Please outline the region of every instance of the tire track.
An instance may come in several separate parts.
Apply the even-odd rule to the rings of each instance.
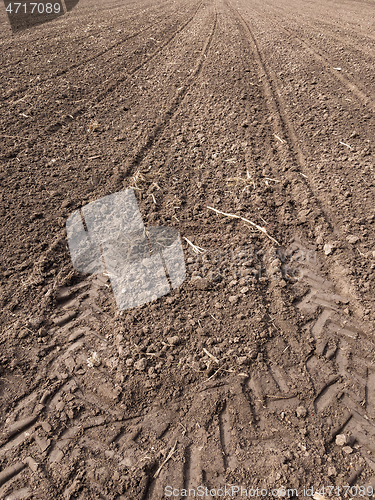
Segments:
[[[320,53],[314,48],[306,42],[286,28],[282,27],[283,31],[300,42],[307,50],[310,54],[314,57],[333,75],[335,79],[342,83],[346,88],[356,96],[359,101],[367,107],[373,112],[375,111],[375,97],[370,97],[357,86],[350,78],[339,72],[333,68],[334,64],[326,55]]]
[[[24,45],[19,44],[19,48],[21,48],[28,45],[28,43],[32,44],[40,42],[46,43],[45,42],[52,39],[56,39],[56,33],[41,36],[39,30],[36,30],[33,34],[27,33],[25,34],[21,32],[18,35],[18,42],[25,42]],[[73,45],[77,42],[91,37],[90,33],[96,35],[101,32],[103,28],[96,31],[90,31],[89,35],[82,35],[70,41]],[[3,46],[3,50],[7,50],[12,48],[12,44],[9,40],[9,36],[4,36],[3,40],[0,39],[0,44],[5,45],[5,42],[9,42],[8,46]],[[62,33],[60,32],[59,37],[64,37],[69,32],[71,32],[71,27],[75,31],[78,27],[71,23],[70,29],[66,28],[66,32]],[[115,23],[111,24],[114,28],[115,27],[124,22],[124,19]],[[75,19],[75,22],[79,23],[79,19]],[[34,34],[38,35],[34,38],[31,38]],[[119,7],[122,11],[124,7]],[[109,9],[105,9],[106,11]]]
[[[258,72],[259,78],[262,82],[267,104],[271,113],[273,113],[277,118],[279,129],[276,129],[276,133],[281,135],[281,140],[284,137],[288,139],[288,151],[293,157],[295,163],[299,166],[301,170],[306,170],[306,161],[302,151],[298,144],[298,140],[294,129],[290,121],[287,116],[285,103],[277,91],[276,84],[276,77],[270,69],[266,65],[264,61],[258,44],[248,23],[237,9],[235,9],[228,3],[226,3],[228,8],[239,20],[246,34],[246,37],[253,51],[258,68]],[[326,214],[332,228],[334,225],[331,215]]]
[[[117,48],[128,41],[138,36],[161,23],[159,21],[152,23],[147,27],[117,42],[107,49],[80,63],[74,64],[70,67],[66,69],[58,70],[55,74],[44,79],[39,79],[37,83],[49,82],[56,78],[62,77],[71,71],[76,69],[95,60],[104,55],[112,50]],[[136,71],[150,60],[175,37],[172,37],[166,45],[159,46],[157,51],[152,54],[150,58],[137,66],[127,73],[127,77],[132,76]],[[27,91],[29,87],[28,85],[20,89],[19,88],[7,95],[6,99],[8,100],[13,96]],[[164,24],[168,19],[172,17],[174,13],[173,13],[163,18],[162,23]],[[27,125],[28,129],[32,125],[36,123],[35,119],[34,121],[28,121]],[[66,113],[64,118],[69,118],[74,115],[74,112],[70,113]],[[117,56],[107,60],[106,63],[117,60]],[[87,106],[92,105],[95,100],[92,103],[87,97]],[[117,73],[125,66],[121,66],[116,68]],[[190,20],[191,21],[199,9],[200,4]],[[50,88],[44,89],[45,93],[50,91]],[[49,128],[53,129],[54,125],[52,124]],[[39,93],[37,97],[41,97]],[[176,33],[177,33],[181,30],[179,29]]]
[[[336,40],[341,44],[346,47],[351,47],[356,50],[365,54],[368,55],[368,49],[365,50],[361,45],[354,43],[352,38],[344,38],[336,33],[332,28],[332,25],[320,19],[310,17],[308,19],[310,22],[309,27],[315,34],[320,28],[319,24],[326,28],[330,31],[324,35],[329,35],[330,38]],[[280,21],[280,11],[284,17],[286,12],[282,9],[274,5],[267,4],[267,9],[273,10],[276,16]],[[375,43],[375,38],[367,34],[361,33],[361,37],[366,43],[370,41]],[[299,20],[304,22],[304,30],[305,28],[307,19],[306,16],[299,15]],[[295,18],[298,14],[293,11],[294,16]],[[283,22],[287,22],[287,18],[284,18]],[[300,29],[296,23],[297,28],[292,29]],[[320,32],[319,34],[320,38],[322,35]]]
[[[333,31],[344,31],[345,27],[341,24],[337,24],[337,22],[330,22],[326,19],[319,18],[305,11],[301,17],[300,17],[304,22],[309,21],[318,25],[321,25],[326,28],[330,31],[330,35],[335,36]],[[363,31],[356,30],[353,25],[349,27],[346,24],[346,28],[350,31],[351,34],[354,33],[361,38],[365,38],[372,41],[375,41],[375,37],[371,36],[371,34]],[[287,15],[291,12],[286,11],[284,7],[277,5],[266,3],[268,4],[263,4],[266,8],[274,10],[278,14]],[[293,15],[298,15],[296,9],[292,9]],[[288,7],[291,7],[291,4],[288,4]],[[346,42],[347,43],[351,43],[350,41]],[[306,7],[306,4],[303,5]]]
[[[26,46],[41,41],[44,43],[45,41],[56,38],[56,25],[48,25],[48,24],[43,27],[51,26],[52,33],[48,35],[40,35],[39,29],[33,32],[19,33],[17,37],[19,41],[25,42],[24,45]],[[106,8],[100,9],[100,5],[96,5],[96,13],[103,11],[108,13],[108,8],[112,8],[112,6],[107,6]],[[5,34],[2,38],[0,35],[0,45],[9,40],[9,35]],[[131,2],[132,3],[127,3],[125,7],[128,8],[132,6],[132,5],[136,5],[138,11],[139,7],[139,3],[135,1]],[[90,37],[90,35],[86,35],[77,38],[72,42],[75,43],[81,40],[86,39]],[[64,36],[71,31],[72,25],[71,23],[66,29],[62,36]],[[115,27],[124,22],[123,20],[116,23],[111,23],[111,26]],[[13,46],[10,42],[8,46],[3,47],[3,50],[7,50]],[[121,4],[118,8],[119,10],[123,10],[124,6]],[[75,17],[75,22],[78,22],[82,19]],[[63,20],[63,18],[54,20],[59,22]],[[64,24],[63,28],[67,26],[64,18]],[[33,38],[33,34],[37,34],[35,38]],[[61,29],[58,35],[61,36]],[[101,30],[94,33],[95,34],[99,33]]]
[[[279,89],[278,79],[274,72],[270,69],[264,61],[260,47],[256,40],[248,23],[238,10],[234,8],[227,2],[225,2],[227,6],[239,20],[245,32],[245,36],[254,54],[258,69],[259,79],[262,82],[267,106],[268,106],[270,113],[276,117],[275,135],[283,141],[282,148],[279,148],[279,154],[297,167],[300,173],[299,182],[306,191],[306,196],[310,199],[310,203],[315,213],[323,216],[334,239],[338,239],[343,241],[343,246],[347,246],[339,228],[339,221],[331,209],[327,205],[323,197],[319,194],[319,190],[315,183],[307,165],[305,156],[301,148],[293,125],[287,114],[287,107]],[[289,176],[293,181],[297,176],[293,173],[295,167],[282,174]],[[352,288],[346,281],[344,277],[340,274],[340,279],[344,288],[348,289]],[[357,295],[354,300],[358,311],[362,311]],[[353,264],[357,257],[352,251],[348,249]],[[352,290],[354,295],[359,293]],[[297,204],[300,200],[296,200]]]
[[[108,384],[109,365],[92,371],[93,380],[90,385],[82,367],[92,351],[98,352],[114,329],[115,321],[107,312],[107,304],[103,298],[108,298],[105,279],[89,278],[81,285],[60,290],[58,312],[50,318],[54,325],[50,335],[61,340],[61,347],[70,344],[51,361],[58,381],[56,386],[43,393],[40,389],[26,400],[22,400],[12,417],[16,428],[27,430],[19,409],[33,413],[35,400],[44,405],[37,428],[32,430],[29,443],[8,449],[4,460],[19,466],[20,454],[32,454],[36,450],[44,460],[47,479],[43,486],[52,483],[58,485],[52,497],[58,498],[62,491],[67,498],[85,497],[121,498],[124,492],[114,490],[127,470],[133,486],[137,482],[137,496],[123,495],[128,499],[161,498],[165,481],[180,487],[192,485],[201,479],[209,486],[219,479],[234,481],[229,469],[234,468],[237,476],[243,478],[241,471],[254,471],[254,477],[273,482],[272,471],[267,468],[267,460],[280,471],[285,463],[285,449],[294,451],[302,439],[299,431],[296,438],[291,437],[284,421],[278,421],[272,413],[279,414],[287,407],[297,408],[303,398],[303,389],[313,391],[313,407],[320,415],[320,422],[329,414],[331,402],[338,400],[349,410],[339,424],[340,428],[362,442],[369,436],[372,444],[372,425],[366,420],[374,412],[373,375],[371,360],[367,359],[364,371],[358,361],[352,366],[353,353],[363,355],[356,342],[368,330],[351,322],[343,324],[348,315],[342,310],[348,305],[348,298],[341,294],[322,275],[320,267],[308,262],[297,285],[307,283],[310,289],[297,303],[303,313],[313,319],[305,325],[316,341],[315,353],[307,360],[307,371],[300,373],[290,361],[269,362],[267,356],[258,362],[254,360],[235,381],[229,377],[201,385],[179,399],[174,397],[171,405],[183,409],[180,416],[161,416],[153,406],[147,415],[126,416],[126,409],[115,408],[115,388]],[[28,461],[30,470],[5,482],[6,489],[14,488],[13,497],[26,494],[27,488],[19,484],[32,481],[34,462]],[[278,350],[285,354],[298,342],[288,330],[290,343]],[[155,481],[153,477],[175,445],[174,457],[164,465]],[[297,244],[292,253],[297,262],[299,253],[307,251]],[[299,343],[307,342],[298,330]],[[102,383],[105,388],[99,393],[94,391]],[[358,477],[350,475],[349,482],[355,483]],[[332,426],[331,437],[337,434],[336,427]],[[364,405],[367,413],[363,413],[362,400],[369,401]],[[94,426],[98,431],[97,436],[90,433]],[[209,449],[214,450],[209,464]],[[189,89],[196,82],[192,77]],[[147,155],[146,149],[138,161]],[[209,41],[205,50],[211,50]],[[170,408],[166,403],[162,411]]]
[[[128,162],[123,171],[118,177],[115,182],[114,189],[121,183],[123,179],[133,173],[135,168],[139,165],[152,147],[157,144],[157,140],[176,114],[180,105],[188,92],[195,82],[200,73],[210,47],[215,31],[217,23],[217,14],[215,11],[213,26],[209,34],[204,43],[203,48],[195,66],[189,77],[188,81],[178,89],[171,103],[160,119],[160,124],[156,126],[149,136],[144,141],[137,151],[132,153],[132,159]]]
[[[109,79],[105,82],[106,86],[95,97],[88,100],[80,106],[74,109],[69,113],[65,114],[61,119],[55,120],[46,128],[42,132],[38,132],[34,137],[26,138],[26,141],[22,145],[18,145],[0,157],[3,159],[15,158],[19,152],[26,147],[34,145],[39,138],[49,133],[55,133],[62,128],[64,124],[68,124],[73,120],[84,113],[89,107],[99,103],[108,97],[108,94],[117,89],[121,84],[137,74],[137,72],[153,59],[167,46],[175,39],[177,35],[187,27],[191,23],[203,4],[203,0],[201,0],[198,6],[191,17],[184,23],[163,43],[149,56],[145,58],[142,62],[135,66],[132,71],[121,77],[116,79],[115,77]]]
[[[276,26],[287,34],[289,38],[293,38],[299,42],[308,52],[312,56],[321,63],[324,68],[337,80],[356,96],[359,101],[374,112],[375,110],[375,97],[370,97],[364,92],[348,77],[334,69],[334,62],[329,59],[325,54],[320,53],[317,49],[306,42],[306,41],[289,29],[277,22]],[[264,12],[257,11],[264,17],[268,17],[271,22],[275,22],[271,17]]]
[[[85,484],[90,492],[96,491],[105,498],[114,498],[115,490],[108,494],[107,469],[112,467],[120,473],[124,465],[139,483],[138,498],[160,499],[167,483],[179,488],[194,488],[201,484],[208,488],[227,483],[227,473],[244,468],[266,480],[268,453],[282,463],[285,446],[293,449],[295,439],[300,440],[299,432],[295,438],[274,415],[302,404],[304,391],[313,396],[313,407],[321,419],[331,415],[333,423],[330,433],[331,445],[338,433],[351,435],[351,445],[358,443],[363,447],[362,454],[367,461],[375,460],[375,428],[372,416],[375,412],[374,388],[370,385],[375,376],[375,346],[368,340],[372,333],[341,310],[348,305],[348,298],[340,293],[333,284],[322,277],[319,263],[306,257],[312,251],[296,240],[288,250],[291,265],[298,265],[300,272],[295,288],[307,284],[309,289],[296,305],[300,312],[312,319],[305,325],[315,340],[315,351],[306,362],[307,371],[303,374],[290,364],[265,358],[265,363],[247,367],[247,374],[201,383],[193,392],[185,415],[178,417],[172,407],[179,406],[179,399],[159,410],[152,408],[147,414],[128,415],[107,402],[108,392],[94,393],[93,388],[105,383],[105,370],[88,385],[80,369],[69,375],[64,371],[71,371],[70,356],[75,356],[77,362],[94,350],[98,351],[104,340],[91,334],[95,331],[112,330],[112,321],[106,328],[106,316],[102,309],[94,328],[87,327],[89,319],[86,313],[94,310],[99,294],[106,294],[106,278],[93,277],[93,287],[77,286],[59,290],[60,306],[52,320],[57,324],[73,309],[80,309],[75,318],[56,328],[52,336],[64,339],[68,346],[54,359],[54,370],[59,380],[51,388],[37,391],[20,402],[9,419],[11,432],[18,432],[19,442],[9,441],[0,448],[0,458],[14,464],[5,468],[4,492],[15,495],[24,493],[30,486],[31,475],[11,472],[26,463],[32,473],[35,463],[26,459],[33,454],[44,458],[46,479],[41,483],[45,489],[48,483],[58,481],[65,493],[73,496]],[[83,483],[72,465],[81,459],[84,452],[89,483]],[[330,415],[330,406],[338,400],[347,411],[337,427],[334,414]],[[16,420],[21,410],[31,413],[36,404],[40,413]],[[178,461],[170,460],[165,463],[158,476],[153,476],[172,450]],[[70,474],[61,478],[58,474],[69,464]],[[64,419],[64,412],[72,416],[67,425]],[[349,480],[355,485],[359,471]],[[79,413],[69,413],[76,404]],[[75,458],[75,449],[85,450]],[[20,463],[21,451],[28,456]],[[353,363],[353,354],[359,359]]]
[[[352,318],[347,307],[350,299],[338,290],[333,283],[319,277],[319,264],[312,261],[300,261],[300,272],[299,281],[310,285],[310,290],[297,304],[297,308],[304,314],[317,317],[308,323],[307,328],[315,339],[316,347],[315,352],[306,363],[317,392],[314,402],[316,413],[326,417],[331,406],[338,402],[344,407],[345,421],[330,433],[333,441],[337,434],[343,433],[351,436],[348,443],[352,446],[356,443],[360,444],[360,452],[366,460],[372,455],[372,460],[375,460],[375,407],[374,395],[375,366],[374,362],[375,346],[372,340],[374,333],[372,325],[365,325]],[[297,240],[293,245],[296,255],[306,255],[306,248]]]

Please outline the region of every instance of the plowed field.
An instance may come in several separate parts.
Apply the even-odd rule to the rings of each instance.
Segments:
[[[168,497],[241,498],[241,485],[248,496],[281,497],[310,497],[317,491],[328,499],[371,497],[375,483],[375,181],[375,2],[371,0],[165,0],[82,0],[71,12],[49,23],[12,34],[4,7],[0,11],[0,176],[1,182],[0,499],[155,500]],[[132,310],[119,311],[107,274],[87,275],[73,269],[65,225],[72,212],[97,199],[133,187],[145,226],[173,226],[180,234],[187,271],[184,283],[169,294]]]

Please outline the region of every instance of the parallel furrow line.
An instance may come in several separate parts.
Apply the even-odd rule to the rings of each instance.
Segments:
[[[40,132],[33,137],[28,138],[21,144],[16,146],[0,157],[0,160],[3,160],[16,157],[18,153],[26,147],[30,147],[36,143],[40,138],[48,133],[52,134],[55,133],[62,128],[64,124],[70,123],[74,119],[81,115],[90,107],[101,102],[109,96],[107,95],[114,91],[125,81],[129,79],[133,76],[149,62],[153,59],[167,46],[175,39],[177,35],[191,23],[198,12],[204,1],[201,1],[191,17],[184,23],[162,44],[151,55],[147,57],[132,70],[132,71],[117,79],[114,77],[111,82],[105,81],[106,85],[104,89],[93,98],[73,110],[63,118],[52,122],[44,131]]]
[[[237,16],[247,35],[246,37],[250,46],[253,50],[258,68],[259,79],[262,81],[267,104],[271,113],[278,117],[278,127],[287,140],[287,144],[283,144],[286,156],[289,151],[289,160],[292,159],[299,170],[303,175],[300,179],[311,198],[311,205],[315,207],[316,211],[322,214],[330,230],[334,235],[336,240],[342,238],[337,218],[332,211],[327,205],[326,200],[319,194],[319,190],[313,181],[313,177],[309,171],[305,156],[302,150],[292,123],[287,114],[287,107],[281,94],[278,90],[278,78],[265,62],[259,45],[248,23],[239,11],[228,4],[227,0],[225,0],[228,8],[234,12]],[[354,298],[358,310],[361,310],[357,297]],[[356,257],[353,251],[351,257],[354,263]],[[345,278],[341,278],[346,286]]]
[[[149,30],[155,26],[164,22],[168,19],[172,17],[173,14],[170,15],[158,20],[159,21],[154,22],[140,30],[128,36],[113,44],[105,49],[90,57],[78,63],[75,63],[68,67],[63,69],[59,70],[55,73],[39,80],[38,79],[38,84],[51,81],[61,76],[65,75],[71,71],[94,61],[111,51],[119,47],[128,41],[136,37]],[[25,85],[24,87],[15,89],[5,97],[8,101],[12,96],[25,92],[29,89],[30,85]],[[112,59],[109,59],[105,62],[109,62],[118,56],[114,56]],[[13,68],[14,64],[13,63],[8,66]]]
[[[201,70],[215,32],[217,21],[217,15],[215,12],[213,27],[205,42],[200,56],[194,69],[189,78],[188,82],[178,89],[175,96],[166,112],[163,115],[160,120],[161,123],[154,128],[154,129],[145,140],[143,145],[132,155],[133,157],[128,163],[119,179],[116,179],[116,184],[121,182],[123,178],[130,175],[133,171],[142,161],[151,147],[153,146],[161,134],[176,114],[187,93],[194,84]]]

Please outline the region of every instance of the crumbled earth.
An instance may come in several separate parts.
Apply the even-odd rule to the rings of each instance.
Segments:
[[[375,81],[374,47],[375,5],[373,1],[322,2],[239,0],[90,2],[82,0],[72,11],[49,23],[12,34],[4,8],[0,12],[1,75],[0,120],[1,235],[0,432],[0,499],[135,499],[184,498],[188,489],[212,499],[220,488],[263,489],[269,497],[310,497],[317,491],[327,499],[371,497],[375,483],[375,315],[373,291],[375,286],[375,179],[374,175]],[[187,275],[182,285],[161,298],[129,310],[119,311],[107,274],[87,275],[72,268],[65,225],[72,212],[104,196],[133,188],[145,226],[170,226],[179,231]]]

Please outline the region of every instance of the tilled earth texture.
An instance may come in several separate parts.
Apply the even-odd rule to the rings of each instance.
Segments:
[[[0,12],[1,75],[0,170],[1,182],[0,499],[151,500],[190,497],[210,498],[252,496],[275,498],[354,499],[371,497],[375,481],[375,180],[374,176],[375,82],[375,4],[373,0],[136,0],[81,1],[71,12],[49,23],[12,34],[4,6]],[[179,232],[186,268],[186,280],[168,294],[133,309],[119,311],[107,273],[88,275],[73,269],[65,224],[72,213],[94,200],[133,188],[145,227],[168,226]]]

